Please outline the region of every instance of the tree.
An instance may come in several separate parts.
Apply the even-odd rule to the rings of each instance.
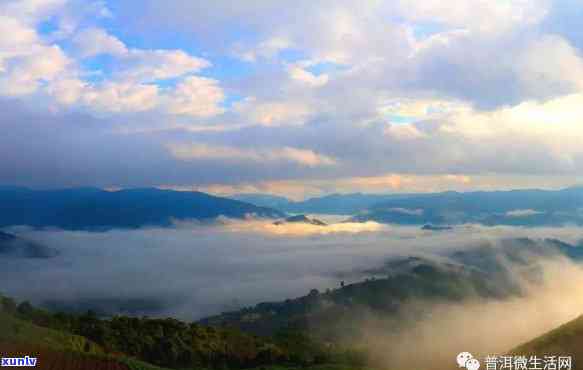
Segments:
[[[33,314],[34,310],[33,306],[28,301],[24,301],[18,305],[17,310],[19,314],[28,318]]]

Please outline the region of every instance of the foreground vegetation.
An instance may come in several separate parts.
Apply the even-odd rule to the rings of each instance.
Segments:
[[[135,318],[120,316],[102,320],[90,311],[82,315],[49,312],[35,307],[26,302],[18,304],[10,298],[0,296],[0,342],[28,344],[32,349],[43,348],[62,353],[46,355],[56,361],[66,361],[62,354],[70,352],[101,358],[115,357],[120,362],[132,368],[145,368],[131,359],[138,359],[155,365],[178,369],[214,369],[268,367],[276,366],[297,367],[332,365],[355,368],[364,366],[364,357],[353,351],[319,344],[304,334],[293,330],[282,330],[272,337],[266,338],[248,334],[234,328],[217,328],[194,323],[186,323],[173,319]]]
[[[30,322],[22,320],[3,310],[0,314],[0,355],[14,357],[34,356],[38,358],[37,369],[67,370],[104,369],[113,370],[165,370],[161,368],[118,354],[108,354],[97,344],[83,337],[56,330],[40,327]],[[11,302],[5,298],[0,298],[3,303]],[[7,308],[3,304],[1,308]]]

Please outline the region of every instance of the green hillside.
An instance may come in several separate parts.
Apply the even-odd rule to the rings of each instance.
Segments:
[[[0,310],[0,357],[6,356],[15,357],[34,356],[38,357],[38,369],[58,369],[62,370],[79,369],[141,370],[163,370],[165,369],[128,357],[107,355],[100,346],[84,337],[57,330],[42,327],[16,317],[11,313]],[[1,301],[6,302],[6,298],[0,296]]]
[[[94,362],[114,360],[116,370],[120,363],[131,369],[142,370],[159,369],[148,364],[175,369],[242,369],[281,367],[286,368],[324,366],[346,369],[360,369],[364,363],[362,357],[350,349],[328,346],[315,342],[308,334],[290,330],[282,330],[272,337],[261,337],[233,328],[208,326],[197,323],[188,323],[173,319],[160,319],[117,316],[109,318],[99,318],[91,311],[81,315],[50,312],[33,306],[26,302],[17,303],[12,299],[0,296],[0,352],[11,353],[15,344],[29,349],[26,353],[42,353],[65,370],[69,366],[79,368],[77,361],[89,361],[88,369]]]
[[[7,313],[0,311],[0,342],[23,343],[34,345],[42,346],[56,350],[69,351],[74,351],[97,354],[103,352],[99,346],[83,337],[59,331],[41,327],[25,321],[18,319]]]
[[[562,356],[572,356],[573,360],[573,368],[583,369],[583,315],[533,340],[519,346],[511,351],[512,354],[530,356],[534,355],[541,356],[547,355]]]
[[[53,369],[66,370],[107,369],[112,370],[168,370],[122,354],[107,354],[100,346],[81,336],[69,334],[65,332],[41,327],[24,320],[15,317],[11,314],[0,311],[0,357],[20,357],[29,356],[38,358],[37,369],[55,370]],[[335,363],[320,364],[307,367],[283,361],[280,365],[266,365],[255,368],[262,370],[292,370],[297,369],[322,370],[367,370],[363,366]],[[209,340],[207,346],[212,347],[217,344]],[[194,366],[188,368],[197,369],[207,369],[205,367]]]

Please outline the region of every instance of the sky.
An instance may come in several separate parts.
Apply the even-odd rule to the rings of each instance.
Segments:
[[[335,192],[425,192],[429,191],[524,188],[557,188],[580,184],[583,167],[583,127],[579,121],[583,114],[583,4],[576,0],[526,0],[378,1],[332,0],[290,2],[267,0],[236,1],[126,0],[2,0],[0,10],[0,183],[38,188],[93,186],[104,188],[157,187],[218,193],[260,192],[285,195],[295,199]]]

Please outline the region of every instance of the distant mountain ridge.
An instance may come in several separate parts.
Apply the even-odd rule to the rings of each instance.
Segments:
[[[373,194],[351,193],[349,194],[332,194],[320,197],[315,197],[300,201],[294,201],[284,197],[267,194],[238,194],[230,196],[231,199],[242,200],[260,206],[265,206],[275,208],[281,211],[292,213],[313,213],[341,215],[353,215],[383,201],[398,198],[410,196],[415,194]]]
[[[463,193],[455,192],[450,192],[427,194],[420,194],[388,200],[377,204],[353,218],[356,221],[375,221],[383,223],[448,225],[468,223],[476,223],[488,225],[536,226],[549,225],[557,226],[565,224],[583,224],[583,187],[574,187],[555,191],[549,190],[517,190],[488,192],[484,191]]]
[[[268,218],[281,218],[286,216],[283,212],[265,207],[260,207],[244,202],[214,196],[200,192],[183,192],[150,188],[107,191],[95,188],[81,188],[37,191],[24,188],[0,187],[0,227],[16,225],[27,225],[35,227],[56,227],[75,230],[85,229],[134,228],[146,226],[170,226],[173,220],[211,220],[221,216],[233,218],[243,218],[249,215]]]
[[[251,194],[245,193],[243,194],[237,194],[231,196],[228,198],[236,200],[253,204],[257,206],[264,207],[273,208],[281,210],[285,209],[292,201],[289,199],[281,196],[277,196],[269,194]]]
[[[37,191],[19,187],[0,186],[0,227],[16,225],[29,225],[35,227],[57,227],[65,229],[87,229],[96,230],[120,227],[129,228],[148,226],[170,226],[174,220],[212,220],[218,217],[241,218],[251,215],[259,217],[279,219],[287,217],[286,213],[299,214],[328,214],[345,215],[352,221],[358,222],[373,221],[384,223],[439,226],[472,223],[491,225],[535,226],[572,224],[583,225],[583,187],[574,187],[561,190],[528,190],[426,193],[414,194],[336,194],[295,202],[282,197],[261,194],[233,196],[247,201],[219,197],[199,192],[183,192],[150,188],[107,191],[95,188],[81,188]]]
[[[336,194],[308,199],[300,202],[277,200],[277,207],[270,195],[247,196],[248,201],[258,205],[268,201],[281,211],[292,213],[329,214],[353,216],[350,220],[358,222],[371,221],[410,225],[426,225],[439,226],[472,223],[491,225],[539,226],[544,225],[583,224],[583,187],[572,187],[560,190],[547,190],[529,189],[502,191],[455,192],[451,191],[435,193],[399,194]]]

